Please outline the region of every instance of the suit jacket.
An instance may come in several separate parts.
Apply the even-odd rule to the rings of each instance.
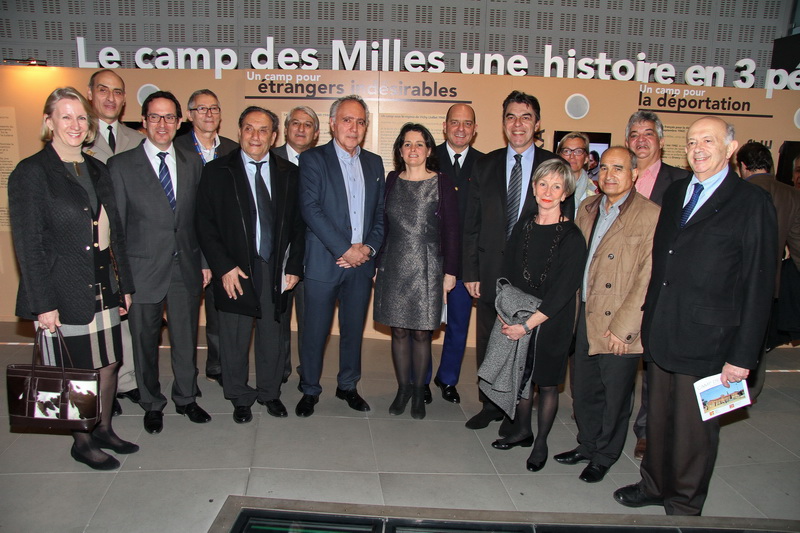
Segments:
[[[691,173],[684,169],[671,166],[662,161],[660,169],[655,182],[649,199],[660,206],[665,192],[673,182],[687,177],[691,177]]]
[[[784,255],[785,249],[788,245],[791,258],[796,267],[800,270],[800,190],[794,188],[776,180],[773,174],[761,174],[751,175],[746,181],[758,186],[769,193],[776,211],[778,230],[778,249],[777,256],[779,264]],[[775,296],[777,299],[779,289],[781,268],[778,267],[776,277]]]
[[[20,269],[20,281],[16,304],[16,316],[27,319],[35,319],[38,314],[57,309],[64,324],[88,324],[94,318],[96,301],[94,256],[91,250],[94,242],[93,221],[88,194],[66,169],[52,145],[48,142],[43,150],[21,161],[9,176],[8,191],[11,226],[15,249]],[[116,264],[120,287],[123,293],[133,293],[134,289],[125,246],[125,236],[117,210],[113,187],[106,166],[89,155],[85,158],[96,193],[109,219],[112,250]]]
[[[190,132],[179,136],[174,139],[174,146],[185,153],[199,155],[195,146],[191,130]],[[217,149],[216,158],[219,158],[230,153],[238,148],[240,144],[230,139],[219,135],[220,143]]]
[[[660,210],[658,206],[634,190],[620,206],[619,215],[603,237],[593,255],[586,260],[590,262],[589,267],[585,310],[587,335],[589,343],[589,355],[608,354],[608,339],[602,336],[609,330],[628,345],[629,354],[642,354],[643,350],[640,334],[642,319],[642,307],[650,278],[653,237]],[[604,194],[588,197],[579,207],[576,223],[590,248],[594,230]]]
[[[114,187],[121,220],[126,233],[129,260],[137,291],[134,297],[134,303],[159,303],[165,298],[169,287],[175,255],[179,257],[182,276],[188,291],[196,290],[198,295],[202,289],[202,258],[194,226],[196,193],[202,169],[202,161],[196,157],[190,157],[176,148],[177,185],[176,210],[172,210],[156,173],[146,155],[144,146],[140,145],[135,149],[116,155],[109,160],[109,168]]]
[[[507,196],[506,177],[506,162],[507,148],[503,147],[488,154],[478,160],[471,175],[469,197],[464,220],[462,277],[464,282],[480,281],[481,285],[481,300],[493,303],[495,296],[493,288],[502,271],[506,239],[505,229]],[[535,210],[536,203],[533,195],[529,189],[519,220],[526,220]],[[558,157],[553,153],[536,147],[535,151],[531,177],[539,164],[546,160]]]
[[[213,275],[212,279],[216,308],[222,311],[260,317],[263,312],[254,282],[254,260],[258,254],[256,247],[256,230],[252,215],[255,203],[241,156],[241,150],[237,149],[227,155],[210,162],[204,167],[198,191],[196,222],[199,242]],[[285,274],[303,276],[305,226],[300,215],[298,196],[298,167],[272,154],[268,160],[272,203],[274,207],[273,236],[274,249],[270,287],[275,319],[285,310],[288,294],[281,292],[284,260],[286,261]],[[245,294],[235,300],[228,297],[222,285],[221,278],[237,266],[250,277],[241,281]]]
[[[300,199],[302,216],[307,226],[305,257],[305,278],[320,281],[333,282],[339,280],[344,269],[336,265],[336,261],[351,247],[351,231],[345,185],[338,157],[334,145],[335,139],[323,145],[301,153],[300,178]],[[362,149],[360,153],[360,161],[364,178],[365,197],[364,206],[363,243],[378,251],[382,245],[384,233],[383,219],[385,182],[382,157]],[[368,261],[355,269],[365,276],[373,277],[375,273],[375,261]]]
[[[287,149],[287,145],[285,143],[282,145],[274,148],[270,151],[275,154],[284,160],[288,161],[293,164],[297,163],[293,161],[289,161],[289,158]]]
[[[461,170],[457,179],[453,167],[445,142],[436,147],[436,155],[439,163],[440,171],[447,175],[453,182],[456,188],[458,203],[459,219],[462,229],[469,196],[469,188],[471,177],[475,162],[486,154],[470,147],[465,158],[460,163]]]
[[[691,179],[676,181],[665,193],[653,244],[652,274],[645,301],[642,331],[646,360],[653,361],[666,371],[695,376],[707,376],[719,373],[726,362],[742,368],[754,368],[761,353],[772,300],[776,266],[775,256],[777,233],[775,211],[767,193],[729,171],[716,191],[695,213],[683,229],[679,228],[685,194]]]
[[[119,122],[116,137],[116,152],[112,152],[110,147],[104,137],[98,132],[92,144],[84,148],[84,152],[105,163],[114,155],[133,149],[140,145],[146,137],[143,134]],[[104,128],[108,126],[105,122],[99,120],[99,127]]]

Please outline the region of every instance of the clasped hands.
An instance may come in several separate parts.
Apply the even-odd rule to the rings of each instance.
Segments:
[[[370,247],[362,243],[353,243],[349,249],[339,258],[336,261],[337,266],[344,268],[354,268],[360,266],[369,260],[371,251]]]

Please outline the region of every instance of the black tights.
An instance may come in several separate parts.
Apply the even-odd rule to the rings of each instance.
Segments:
[[[76,450],[82,455],[94,461],[103,461],[107,456],[92,439],[92,434],[97,435],[107,442],[118,444],[123,442],[114,432],[112,426],[112,404],[116,395],[117,383],[117,374],[121,363],[117,362],[99,369],[99,381],[101,410],[100,421],[91,432],[72,431]]]
[[[547,387],[539,386],[538,391],[537,422],[537,434],[532,451],[529,458],[530,462],[539,462],[545,459],[548,454],[547,439],[552,428],[558,408],[559,391],[557,386],[551,386]],[[521,399],[517,406],[515,418],[509,426],[510,431],[503,441],[516,442],[532,436],[532,424],[533,384],[528,399]]]
[[[423,387],[431,361],[431,346],[432,332],[428,330],[416,330],[401,328],[392,328],[392,357],[396,376],[399,386],[414,384],[418,387]]]

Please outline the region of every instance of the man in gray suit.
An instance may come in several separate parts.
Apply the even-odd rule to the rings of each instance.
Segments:
[[[300,154],[316,145],[319,137],[320,127],[319,119],[314,110],[307,106],[297,106],[288,113],[284,123],[285,144],[272,150],[274,154],[298,166]],[[287,382],[292,370],[291,355],[291,322],[293,302],[296,302],[298,333],[298,354],[301,350],[302,338],[302,325],[305,313],[304,298],[304,284],[301,279],[288,294],[287,306],[281,318],[280,326],[281,330],[280,349],[285,362],[283,378],[283,383]],[[298,375],[300,370],[298,365]]]
[[[105,69],[94,73],[89,80],[87,96],[98,118],[98,132],[92,144],[84,148],[85,152],[105,163],[111,156],[137,147],[144,139],[143,134],[124,125],[119,121],[125,106],[125,83],[113,70]],[[121,318],[121,329],[123,348],[123,360],[118,375],[117,398],[126,398],[135,403],[139,403],[140,397],[136,380],[132,341],[127,314]],[[115,415],[123,413],[119,402],[115,397],[112,410]]]
[[[163,410],[168,401],[159,388],[158,343],[164,310],[166,306],[174,380],[171,395],[178,412],[196,423],[209,422],[210,416],[196,403],[197,389],[196,346],[200,297],[202,289],[210,280],[210,270],[201,268],[202,259],[194,224],[196,192],[202,170],[201,160],[174,148],[173,141],[181,119],[180,105],[172,92],[158,91],[147,97],[142,106],[143,125],[146,129],[146,141],[139,147],[111,158],[109,166],[121,219],[126,232],[131,270],[137,287],[129,313],[135,351],[137,379],[141,396],[140,404],[145,411],[144,426],[148,433],[159,433],[163,427]]]
[[[239,146],[237,142],[218,134],[222,118],[220,103],[215,93],[208,89],[200,89],[192,93],[187,103],[188,119],[192,124],[192,131],[176,137],[174,144],[177,149],[189,154],[195,154],[204,165],[235,150]],[[207,380],[215,381],[222,387],[222,373],[219,352],[219,316],[217,311],[212,288],[209,283],[204,292],[205,302],[207,353],[205,371]]]

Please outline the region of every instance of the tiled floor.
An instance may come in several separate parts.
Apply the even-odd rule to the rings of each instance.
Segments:
[[[525,470],[528,449],[494,450],[490,445],[498,425],[476,432],[465,429],[464,421],[478,410],[477,387],[471,383],[460,383],[461,406],[444,402],[436,390],[426,418],[416,422],[407,414],[394,418],[386,412],[396,390],[387,341],[365,340],[361,392],[373,408],[370,413],[357,413],[333,396],[337,362],[334,336],[323,381],[324,391],[314,416],[300,420],[292,412],[300,396],[295,375],[284,388],[283,398],[291,413],[288,419],[274,419],[256,404],[252,424],[236,425],[220,387],[201,378],[201,405],[214,416],[208,425],[194,425],[168,406],[161,435],[149,435],[142,430],[142,409],[123,399],[124,414],[114,420],[118,434],[141,445],[139,453],[119,457],[123,464],[118,472],[97,473],[69,458],[70,437],[12,434],[6,429],[0,431],[0,531],[175,532],[206,531],[228,495],[416,507],[585,513],[648,514],[664,515],[660,508],[626,509],[614,502],[611,495],[615,488],[638,480],[638,462],[632,459],[633,437],[628,438],[624,455],[602,482],[590,486],[577,478],[582,466],[564,466],[551,461],[536,475]],[[792,519],[800,521],[800,373],[780,373],[776,370],[800,370],[800,348],[785,348],[771,354],[766,388],[755,406],[731,415],[722,429],[722,445],[704,514],[708,516]],[[28,325],[0,324],[0,365],[29,360],[30,345],[8,345],[15,341],[29,344]],[[548,442],[551,455],[575,447],[576,424],[570,419],[570,399],[567,392],[561,394],[559,417]],[[8,428],[5,380],[0,380],[0,426]],[[162,351],[162,385],[168,391],[172,380],[166,351]],[[474,350],[468,351],[463,380],[474,367]],[[199,351],[201,369],[206,351]]]

